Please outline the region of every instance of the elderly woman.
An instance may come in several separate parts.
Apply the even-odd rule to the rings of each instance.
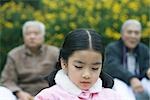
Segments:
[[[150,72],[148,69],[150,66],[149,62],[150,60],[149,50],[147,46],[140,42],[141,36],[142,35],[141,32],[142,28],[140,22],[136,20],[130,19],[132,20],[128,20],[122,25],[121,34],[121,39],[115,42],[109,44],[106,48],[105,53],[104,70],[108,73],[113,77],[115,78],[114,87],[124,98],[124,100],[135,100],[136,97],[136,100],[149,100],[146,92],[148,92],[145,90],[150,90],[150,83],[149,85],[147,84],[149,80],[148,79]],[[147,89],[144,89],[144,85],[142,84],[146,84],[148,86]],[[147,83],[146,81],[144,82],[141,81],[143,78],[147,80]],[[146,98],[148,99],[143,99]]]
[[[58,58],[59,50],[57,47],[45,45],[44,46],[45,27],[43,23],[36,21],[27,21],[23,26],[23,32],[24,44],[14,49],[8,53],[8,56],[6,64],[2,73],[2,77],[1,78],[2,84],[12,91],[17,97],[18,99],[23,100],[28,100],[33,99],[33,95],[34,96],[42,89],[49,86],[46,80],[44,80],[45,75],[46,76],[53,70]]]

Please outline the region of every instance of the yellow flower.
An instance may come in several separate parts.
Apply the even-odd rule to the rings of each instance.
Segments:
[[[57,25],[53,28],[57,31],[59,31],[60,30],[60,26]]]
[[[139,3],[135,1],[131,1],[133,2],[129,2],[128,6],[130,6],[128,7],[135,11],[138,11],[139,7]]]
[[[150,37],[150,28],[146,28],[148,29],[144,29],[142,33],[143,33],[142,36],[143,38],[147,38]]]
[[[92,11],[95,5],[93,1],[94,0],[88,0],[85,5],[87,5],[86,9],[88,10],[86,11]]]
[[[129,2],[129,0],[121,0],[122,3],[125,4]]]
[[[101,18],[97,13],[95,20],[95,23],[98,24],[99,24],[102,19]]]
[[[121,21],[123,22],[128,19],[128,16],[126,15],[122,15],[120,18]]]
[[[54,20],[56,17],[56,15],[52,13],[49,13],[45,15],[46,19],[49,20]]]
[[[77,10],[75,6],[71,5],[73,6],[70,6],[70,8],[68,10],[69,13],[73,15],[76,15]]]
[[[36,11],[33,15],[35,19],[36,19],[43,22],[44,20],[44,16],[41,15],[43,14],[39,11]]]
[[[88,18],[88,22],[93,25],[94,23],[95,25],[96,21],[94,17],[90,16]]]
[[[49,1],[48,3],[48,7],[51,9],[57,9],[58,8],[58,4],[57,3],[59,2],[55,1]],[[47,1],[48,1],[49,0],[47,0]]]
[[[61,40],[64,39],[64,35],[62,34],[58,34],[57,33],[56,38]]]
[[[13,24],[10,22],[5,22],[4,25],[5,27],[11,29],[9,28],[13,28]]]
[[[120,14],[121,8],[120,4],[116,2],[113,6],[112,8],[113,12],[118,14],[119,12]]]
[[[118,23],[114,23],[113,26],[116,30],[119,26]]]
[[[150,0],[142,0],[142,2],[146,5],[150,5]]]
[[[42,0],[42,1],[44,5],[48,5],[49,4],[49,0]]]
[[[98,10],[102,8],[102,7],[101,3],[96,3],[96,9]]]
[[[105,33],[107,36],[116,40],[118,40],[120,37],[120,33],[117,32],[112,30],[109,26],[107,29],[106,27]]]
[[[69,3],[74,4],[78,2],[77,0],[68,0]]]
[[[21,19],[26,19],[28,17],[24,14],[22,14],[21,17]]]
[[[112,33],[112,31],[110,27],[108,27],[107,29],[106,27],[105,34],[109,37],[111,37]]]
[[[141,16],[142,23],[145,24],[146,24],[147,20],[148,20],[148,16],[146,16],[145,14]]]
[[[69,25],[72,29],[75,29],[77,27],[75,23],[74,22],[70,22]]]
[[[62,12],[60,14],[60,18],[63,20],[65,20],[67,17],[66,13]]]
[[[147,27],[149,27],[150,29],[150,21],[147,22]]]
[[[101,5],[105,8],[110,9],[112,6],[113,0],[103,0],[102,2],[105,4]]]
[[[113,19],[117,20],[119,16],[117,15],[119,14],[113,14],[112,17],[113,15]]]
[[[113,32],[113,37],[111,38],[114,38],[116,40],[120,39],[120,35],[121,37],[120,33],[117,32]]]

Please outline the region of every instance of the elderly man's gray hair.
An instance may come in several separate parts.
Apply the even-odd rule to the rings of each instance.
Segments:
[[[43,36],[45,35],[45,26],[42,22],[36,21],[28,21],[24,23],[23,28],[23,35],[27,34],[26,33],[27,27],[32,26],[37,27],[40,31]]]
[[[132,24],[136,25],[141,31],[142,28],[141,23],[138,21],[134,19],[130,19],[126,21],[125,21],[121,28],[121,33],[123,33],[124,29],[128,26]]]

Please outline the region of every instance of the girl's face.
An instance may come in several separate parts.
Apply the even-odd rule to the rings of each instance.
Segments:
[[[78,87],[83,90],[87,90],[91,88],[96,82],[99,77],[101,71],[102,65],[102,55],[99,53],[92,50],[78,50],[80,51],[75,51],[69,58],[67,63],[65,64],[64,62],[62,65],[67,73],[68,76],[73,83]]]

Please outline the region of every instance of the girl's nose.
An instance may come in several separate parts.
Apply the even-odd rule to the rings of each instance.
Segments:
[[[85,70],[82,75],[83,78],[88,79],[90,78],[90,72],[86,70]]]

